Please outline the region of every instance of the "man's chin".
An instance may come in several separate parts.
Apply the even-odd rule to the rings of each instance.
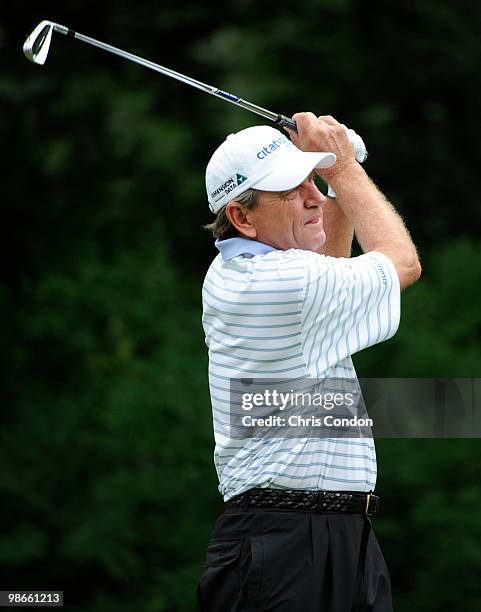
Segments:
[[[326,241],[326,236],[323,230],[322,233],[317,236],[316,238],[309,241],[309,245],[305,247],[307,249],[305,250],[310,250],[316,252],[320,251],[325,243]]]

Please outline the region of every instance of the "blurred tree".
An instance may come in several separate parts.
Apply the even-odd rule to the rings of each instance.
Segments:
[[[166,258],[162,228],[156,226],[134,247],[120,247],[112,257],[102,257],[94,243],[86,243],[67,271],[46,270],[39,282],[27,290],[29,305],[20,314],[22,342],[15,351],[15,379],[20,393],[14,410],[11,406],[9,426],[1,432],[0,454],[3,471],[0,490],[9,503],[3,506],[4,523],[12,527],[0,547],[3,579],[13,585],[63,584],[67,599],[95,600],[110,585],[131,598],[116,609],[131,609],[132,603],[145,609],[162,594],[165,601],[176,597],[180,609],[187,609],[194,590],[181,588],[187,578],[194,582],[199,571],[201,554],[216,505],[208,393],[203,338],[197,311],[190,306],[191,291],[183,288]],[[159,604],[151,610],[168,609]]]

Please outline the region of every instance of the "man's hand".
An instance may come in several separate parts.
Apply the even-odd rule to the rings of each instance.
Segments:
[[[287,129],[293,143],[303,151],[320,152],[332,152],[336,154],[337,158],[335,165],[327,169],[317,169],[318,174],[327,182],[350,167],[358,165],[355,158],[353,147],[348,138],[345,128],[331,116],[321,116],[317,117],[311,112],[293,114],[297,127],[297,132]]]

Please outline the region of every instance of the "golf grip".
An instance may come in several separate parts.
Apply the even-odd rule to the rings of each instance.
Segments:
[[[297,126],[294,120],[291,119],[283,115],[278,114],[276,121],[275,119],[275,124],[281,127],[286,127],[295,131],[297,131]]]

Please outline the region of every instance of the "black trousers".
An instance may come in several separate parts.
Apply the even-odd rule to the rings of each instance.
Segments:
[[[227,510],[217,519],[208,549],[205,567],[197,588],[197,595],[200,611],[208,612],[393,612],[389,572],[372,528],[371,519],[360,514],[334,513],[329,514],[253,509]]]

